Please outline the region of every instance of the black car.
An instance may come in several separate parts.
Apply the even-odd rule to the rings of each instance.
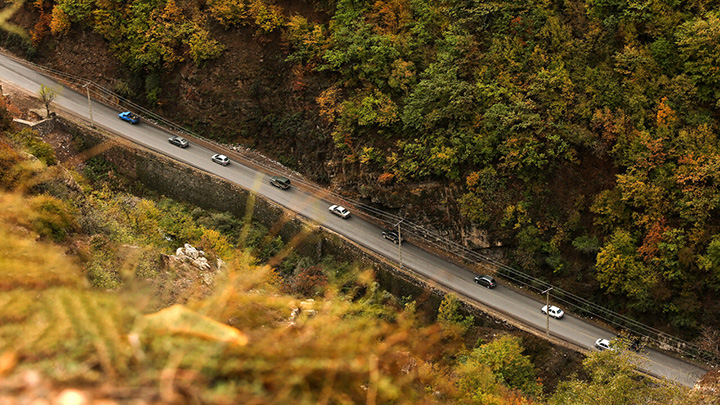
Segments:
[[[495,287],[496,286],[496,282],[493,277],[492,277],[488,275],[483,275],[479,276],[476,276],[473,281],[477,284],[484,286],[491,289]]]
[[[632,350],[637,353],[641,352],[643,350],[644,346],[641,339],[639,337],[635,337],[629,341],[628,348]]]
[[[189,142],[185,139],[181,137],[177,136],[175,136],[168,139],[169,143],[170,143],[179,147],[184,148],[188,146],[189,146]]]
[[[384,238],[391,241],[396,244],[397,244],[403,241],[403,238],[401,238],[397,231],[391,230],[384,230],[382,233],[383,238]]]
[[[274,186],[284,190],[289,188],[291,183],[292,182],[288,179],[284,177],[278,176],[272,176],[270,180],[270,183]]]

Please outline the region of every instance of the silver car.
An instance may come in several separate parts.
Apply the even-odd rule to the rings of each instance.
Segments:
[[[211,157],[212,161],[221,165],[226,166],[230,163],[229,159],[227,156],[220,154],[215,154]]]
[[[328,208],[330,212],[343,218],[343,219],[347,219],[351,215],[349,211],[345,208],[341,206],[337,205],[333,205]]]

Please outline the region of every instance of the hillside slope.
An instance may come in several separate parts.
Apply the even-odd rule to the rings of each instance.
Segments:
[[[720,275],[717,160],[718,98],[719,9],[714,2],[670,3],[652,0],[642,3],[585,1],[576,3],[441,1],[335,1],[279,2],[224,0],[190,3],[170,1],[102,2],[63,0],[29,2],[11,19],[28,31],[34,60],[94,79],[201,133],[221,141],[246,144],[275,156],[279,161],[338,190],[423,222],[469,247],[500,249],[514,266],[664,330],[690,338],[714,335],[720,326]]]

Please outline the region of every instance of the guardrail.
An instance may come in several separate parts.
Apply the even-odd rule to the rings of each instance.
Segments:
[[[403,236],[410,234],[412,238],[454,257],[472,268],[482,267],[499,277],[526,288],[531,292],[539,293],[553,286],[553,301],[562,304],[568,312],[594,318],[623,331],[639,337],[663,350],[673,352],[713,366],[720,366],[720,358],[715,354],[704,349],[693,343],[680,339],[626,316],[610,310],[538,278],[532,276],[489,257],[485,256],[420,225],[356,200],[351,199],[318,186],[306,180],[297,172],[293,172],[282,166],[271,166],[246,154],[242,154],[243,147],[225,145],[191,131],[87,79],[23,60],[3,50],[2,54],[28,67],[52,77],[67,86],[81,93],[89,92],[91,97],[107,105],[134,112],[144,119],[178,134],[198,138],[219,148],[229,149],[239,153],[247,161],[271,174],[281,174],[306,189],[332,197],[348,206],[359,209],[373,219],[393,229],[402,219]]]

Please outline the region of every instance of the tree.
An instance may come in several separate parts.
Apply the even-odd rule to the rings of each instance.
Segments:
[[[47,113],[47,117],[50,117],[50,105],[57,97],[60,93],[61,88],[54,88],[49,86],[41,85],[40,91],[38,93],[42,101],[46,108]]]
[[[312,266],[301,269],[300,271],[294,278],[293,291],[303,296],[315,296],[322,295],[328,282],[328,279],[320,266]]]
[[[658,281],[654,272],[643,263],[638,256],[635,240],[630,233],[622,229],[618,229],[597,255],[596,276],[602,287],[606,288],[609,293],[623,294],[640,302],[645,302],[652,299],[649,294],[651,289]]]
[[[438,311],[437,320],[440,325],[446,333],[451,333],[457,330],[461,336],[466,330],[474,324],[474,316],[464,316],[460,313],[461,309],[460,302],[454,294],[446,294],[441,303]]]
[[[509,336],[505,336],[477,348],[471,352],[463,366],[458,370],[460,375],[459,382],[474,397],[477,391],[482,391],[486,382],[474,380],[477,376],[470,378],[474,375],[483,375],[488,368],[498,381],[502,382],[510,388],[518,390],[527,395],[534,396],[540,394],[541,388],[536,381],[535,371],[532,363],[527,356],[522,355],[523,349],[520,338]]]
[[[717,89],[720,82],[720,71],[717,67],[720,63],[719,55],[720,49],[720,15],[714,11],[689,21],[679,27],[676,34],[677,41],[681,59],[684,63],[684,71],[697,85],[700,98],[713,104],[717,103],[720,98],[720,93]]]
[[[636,372],[637,355],[627,350],[607,351],[591,353],[583,362],[583,366],[590,376],[588,381],[581,380],[576,378],[562,382],[555,393],[548,402],[552,404],[591,404],[595,405],[626,404],[683,404],[702,403],[684,387],[668,383],[663,380],[651,382]]]

